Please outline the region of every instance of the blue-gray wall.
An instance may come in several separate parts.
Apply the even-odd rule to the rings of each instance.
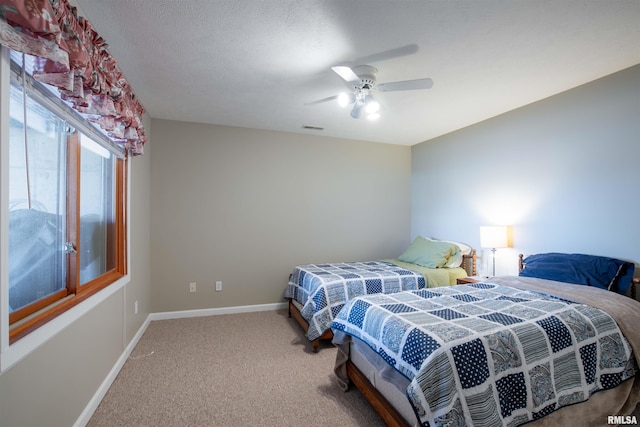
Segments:
[[[640,224],[638,220],[640,209],[640,64],[590,83],[480,123],[412,147],[412,189],[411,236],[420,235],[462,240],[480,249],[479,230],[480,225],[512,225],[513,248],[498,251],[496,275],[517,273],[517,253],[575,252],[609,256],[640,262]],[[491,255],[484,249],[480,268],[486,269]]]

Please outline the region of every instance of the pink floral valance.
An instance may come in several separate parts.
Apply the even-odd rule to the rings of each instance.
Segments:
[[[134,95],[128,82],[123,76],[114,59],[107,50],[108,46],[86,19],[78,16],[76,8],[69,5],[68,0],[0,0],[0,43],[10,48],[39,58],[35,64],[33,76],[37,80],[57,87],[63,99],[69,102],[78,111],[101,126],[115,140],[125,145],[134,155],[142,154],[146,136],[141,120],[145,110]]]

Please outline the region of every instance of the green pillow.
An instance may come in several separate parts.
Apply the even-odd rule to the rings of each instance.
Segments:
[[[429,268],[439,268],[444,266],[452,256],[456,255],[459,249],[456,245],[448,242],[434,241],[417,236],[408,248],[398,258],[400,261],[412,263]]]

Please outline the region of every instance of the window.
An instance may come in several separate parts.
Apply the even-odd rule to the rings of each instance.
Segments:
[[[9,109],[9,153],[8,264],[9,268],[8,291],[10,342],[15,341],[125,275],[126,271],[125,237],[126,199],[126,156],[114,150],[109,140],[81,116],[70,109],[45,86],[29,78],[26,64],[24,72],[17,61],[13,61]]]

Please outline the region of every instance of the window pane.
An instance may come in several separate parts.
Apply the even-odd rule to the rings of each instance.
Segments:
[[[83,284],[101,275],[115,267],[114,247],[115,227],[115,157],[107,150],[81,133],[80,138],[81,143],[80,212],[80,284]]]
[[[66,139],[63,122],[27,96],[27,137],[25,142],[22,87],[12,84],[10,102],[9,195],[9,311],[14,311],[43,298],[66,287],[66,258],[64,252],[65,222],[65,153]]]

